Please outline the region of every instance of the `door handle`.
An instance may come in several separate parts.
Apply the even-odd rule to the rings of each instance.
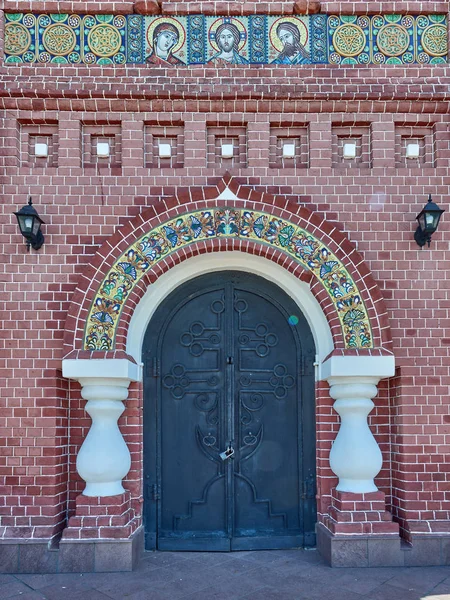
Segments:
[[[235,452],[231,445],[229,445],[226,450],[220,453],[219,455],[222,460],[225,461],[229,459],[234,458],[234,454]]]

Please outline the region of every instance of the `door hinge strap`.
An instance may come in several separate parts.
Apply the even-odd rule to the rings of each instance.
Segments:
[[[160,369],[159,360],[155,357],[153,358],[152,369],[152,376],[156,378],[158,378],[160,375]]]
[[[152,487],[152,498],[155,502],[156,501],[160,499],[160,495],[158,485],[156,484],[154,484],[150,487]]]

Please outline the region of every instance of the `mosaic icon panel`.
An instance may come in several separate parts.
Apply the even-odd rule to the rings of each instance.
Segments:
[[[144,275],[156,264],[181,248],[200,241],[217,238],[247,239],[260,242],[285,252],[318,279],[327,293],[338,315],[346,348],[373,348],[373,342],[367,310],[356,284],[341,261],[318,239],[305,230],[292,223],[264,212],[219,207],[185,214],[164,223],[145,234],[130,246],[115,262],[100,285],[87,317],[83,347],[87,350],[110,350],[114,348],[116,333],[122,312],[128,297]]]
[[[258,15],[234,17],[206,16],[198,15],[186,16],[98,15],[7,13],[5,27],[5,63],[134,64],[159,64],[165,66],[178,66],[204,64],[218,67],[253,64],[295,65],[308,64],[437,64],[447,62],[448,40],[446,15],[378,15],[344,16],[335,15],[285,16]]]

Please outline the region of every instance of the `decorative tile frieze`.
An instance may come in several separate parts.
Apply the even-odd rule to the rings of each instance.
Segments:
[[[90,308],[85,327],[84,350],[110,350],[114,348],[116,333],[123,309],[132,291],[144,275],[157,263],[182,248],[199,241],[217,238],[229,238],[255,241],[281,250],[313,274],[322,285],[332,302],[339,319],[346,348],[372,348],[373,344],[370,325],[366,307],[356,284],[343,264],[329,248],[310,233],[294,224],[264,212],[217,207],[211,209],[183,214],[147,232],[129,247],[115,262],[104,278]]]
[[[179,66],[197,64],[207,64],[220,67],[235,64],[276,64],[290,65],[313,64],[436,64],[447,62],[448,40],[446,15],[376,15],[348,16],[340,15],[279,16],[259,15],[228,17],[195,15],[176,16],[41,14],[7,13],[5,28],[5,63],[138,64],[154,64]]]

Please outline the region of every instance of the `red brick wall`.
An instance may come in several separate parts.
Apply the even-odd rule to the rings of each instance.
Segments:
[[[382,292],[388,310],[398,373],[391,381],[382,383],[371,418],[372,429],[383,451],[384,467],[376,481],[392,502],[393,512],[405,531],[443,531],[450,516],[450,432],[449,413],[450,283],[449,218],[446,212],[430,249],[421,249],[414,243],[415,218],[430,192],[441,207],[448,209],[450,174],[449,68],[424,66],[371,68],[315,66],[296,68],[231,68],[220,71],[204,67],[179,69],[119,67],[0,66],[0,182],[4,191],[0,211],[1,251],[0,278],[2,305],[0,335],[0,469],[2,532],[6,537],[48,537],[64,525],[67,510],[83,487],[75,472],[75,454],[90,425],[76,383],[63,380],[60,373],[66,313],[74,291],[99,247],[121,226],[150,206],[172,196],[176,189],[215,184],[226,167],[207,163],[207,128],[234,128],[247,134],[246,165],[235,164],[230,171],[244,184],[299,202],[339,227],[357,247]],[[317,391],[318,437],[319,513],[326,514],[334,479],[326,460],[339,423],[324,383]],[[183,167],[175,169],[144,168],[144,126],[179,126],[184,123]],[[132,469],[124,485],[132,492],[133,510],[140,514],[141,447],[140,434],[142,395],[137,384],[132,387],[120,425],[132,453]],[[271,125],[283,128],[308,127],[309,163],[283,169],[269,168]],[[370,132],[370,166],[333,167],[333,124],[347,129],[363,127]],[[83,123],[98,134],[120,123],[121,163],[105,168],[82,164]],[[431,136],[433,164],[410,167],[396,165],[396,125],[403,131],[412,128]],[[25,204],[29,192],[44,222],[45,243],[39,252],[27,253],[12,212]],[[49,132],[57,123],[57,160],[47,168],[30,162],[21,139],[24,130]]]

